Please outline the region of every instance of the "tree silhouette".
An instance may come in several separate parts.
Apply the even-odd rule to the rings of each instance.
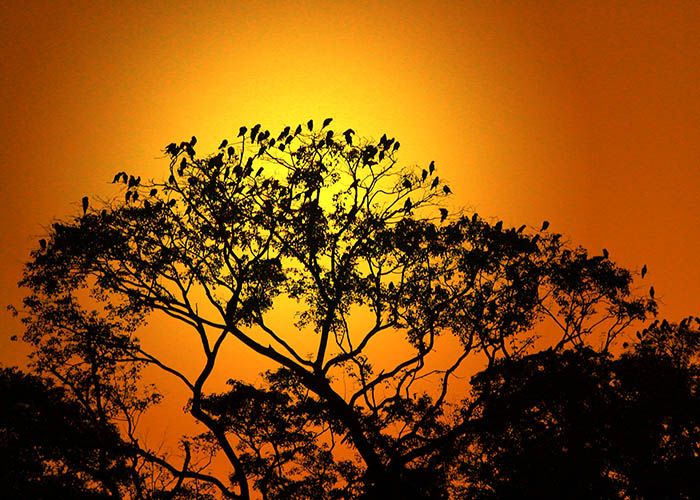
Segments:
[[[276,137],[259,125],[240,128],[235,141],[224,140],[216,153],[198,158],[194,138],[164,147],[170,163],[166,181],[146,181],[121,171],[113,178],[121,197],[105,204],[83,203],[84,215],[52,225],[43,245],[33,253],[21,284],[31,290],[24,303],[25,339],[34,346],[34,368],[70,387],[101,420],[126,422],[125,437],[141,459],[168,474],[172,494],[192,483],[208,483],[226,498],[250,498],[252,488],[267,498],[369,498],[446,497],[468,483],[463,446],[475,432],[483,432],[483,396],[469,397],[469,386],[460,375],[468,363],[480,363],[494,370],[524,358],[544,342],[554,352],[594,345],[604,356],[633,323],[656,313],[655,298],[632,294],[632,273],[615,265],[606,255],[590,256],[584,249],[568,247],[546,221],[539,230],[512,229],[465,212],[450,213],[444,199],[451,194],[432,161],[427,168],[398,166],[399,142],[384,135],[377,142],[357,137],[352,129],[334,135],[328,118],[319,131],[312,124],[285,127]],[[145,365],[172,375],[189,393],[188,413],[207,430],[182,442],[184,458],[176,462],[141,443],[134,429],[139,415],[160,399],[154,389],[139,382]],[[155,352],[147,351],[135,335],[150,317],[167,314],[191,334],[199,346],[201,366],[195,377],[178,370]],[[258,384],[231,379],[229,392],[218,394],[205,391],[224,343],[236,343],[276,365]],[[229,478],[214,477],[206,471],[207,454],[224,455],[232,470]],[[271,312],[297,307],[293,318],[280,329],[270,318]],[[385,355],[389,340],[401,359]]]

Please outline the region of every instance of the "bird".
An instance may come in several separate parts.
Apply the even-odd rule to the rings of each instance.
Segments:
[[[89,204],[89,200],[88,196],[84,196],[82,199],[82,204],[83,214],[86,214],[87,209]]]
[[[404,210],[405,212],[409,212],[410,211],[412,207],[412,203],[410,199],[411,198],[407,198],[404,205]]]
[[[430,188],[430,189],[434,189],[438,186],[439,182],[439,177],[436,177],[432,182]]]
[[[196,136],[193,135],[190,140],[189,145],[193,147],[196,145],[197,141],[197,140]]]
[[[324,120],[322,124],[322,128],[324,128],[330,124],[332,121],[334,119],[329,117]]]
[[[302,126],[300,123],[296,128],[294,133],[294,137],[295,136],[302,132]]]
[[[180,148],[178,147],[176,143],[173,142],[169,144],[164,148],[164,152],[172,156],[176,156],[179,151]]]
[[[478,219],[478,215],[477,213],[473,213],[471,220],[472,223],[476,223]]]
[[[307,123],[308,130],[311,131],[313,130],[313,121],[311,118]]]
[[[226,147],[228,145],[228,141],[227,139],[223,139],[218,149],[222,149]]]
[[[330,131],[327,131],[325,139],[327,143],[328,143],[332,142],[332,138],[334,134],[333,130],[328,130]]]
[[[154,196],[156,195],[158,190],[156,188],[152,188],[150,191],[149,196],[153,197]]]
[[[439,210],[441,215],[440,220],[442,222],[444,222],[448,215],[448,210],[445,208],[440,208]]]
[[[500,232],[502,229],[503,225],[503,221],[500,221],[500,220],[495,224],[494,228],[495,230]]]
[[[655,295],[655,290],[653,286],[651,286],[649,292],[649,296],[650,294],[651,299],[654,299]]]
[[[114,177],[112,182],[113,184],[118,182],[121,178],[123,173],[119,172]]]
[[[253,141],[254,142],[257,135],[260,130],[261,125],[259,124],[257,124],[251,129],[250,134],[251,141]]]
[[[435,165],[434,161],[431,161],[429,165],[429,173],[431,174],[433,173],[435,169]]]
[[[40,247],[43,251],[44,250],[47,248],[47,243],[45,239],[41,239],[39,241]]]
[[[450,190],[449,186],[445,185],[444,187],[443,185],[443,192],[448,195],[449,194],[451,194],[451,188]]]
[[[352,145],[352,134],[354,134],[355,133],[353,129],[349,128],[344,132],[343,133],[344,136],[347,144]]]
[[[641,278],[643,279],[647,273],[648,269],[646,264],[644,264],[641,270]]]
[[[526,225],[524,224],[518,228],[516,232],[518,233],[522,233],[526,227]]]
[[[545,231],[549,226],[550,225],[549,221],[545,220],[542,225],[541,227],[541,231]]]
[[[428,171],[424,169],[422,169],[421,176],[422,181],[425,181],[428,175]]]
[[[397,151],[398,150],[400,146],[400,142],[396,141],[394,144],[393,149],[393,151]]]
[[[258,177],[263,171],[263,167],[260,167],[257,171],[255,175],[255,177]]]
[[[602,249],[603,257],[606,259],[610,258],[609,257],[609,253],[607,249],[605,248]]]
[[[18,336],[16,335],[12,335],[10,338],[10,340],[14,342],[18,340]]]
[[[412,184],[409,179],[405,178],[402,183],[403,187],[407,189],[411,189],[412,188]]]
[[[245,136],[245,135],[247,131],[247,127],[246,126],[242,126],[239,128],[239,132],[237,137]]]
[[[235,154],[235,150],[233,146],[229,146],[227,149],[227,153],[229,158],[230,158]]]
[[[125,195],[125,201],[128,203],[130,201],[132,193],[131,191],[127,191]]]

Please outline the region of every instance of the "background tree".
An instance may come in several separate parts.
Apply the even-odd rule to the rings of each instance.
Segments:
[[[143,459],[159,466],[181,485],[193,480],[208,482],[227,498],[249,498],[252,486],[267,497],[303,497],[314,487],[316,496],[446,496],[452,486],[449,477],[461,455],[455,444],[478,427],[481,399],[468,400],[468,384],[455,377],[469,360],[493,367],[505,360],[516,360],[545,343],[555,351],[590,345],[605,354],[631,324],[657,312],[653,297],[637,297],[631,292],[632,274],[603,255],[591,256],[582,248],[570,248],[544,224],[540,230],[508,228],[461,211],[451,215],[443,200],[451,193],[432,162],[424,167],[399,167],[397,141],[384,135],[377,141],[358,139],[352,129],[336,135],[328,118],[318,129],[313,121],[272,134],[258,125],[240,128],[236,141],[224,140],[216,153],[198,158],[195,138],[165,147],[170,163],[168,179],[158,183],[119,171],[114,178],[124,197],[95,208],[85,199],[81,216],[54,224],[28,264],[22,284],[31,291],[25,302],[26,339],[35,346],[35,367],[71,386],[102,419],[125,419],[127,439]],[[135,385],[142,366],[157,367],[177,379],[189,393],[188,413],[207,428],[203,436],[183,442],[184,457],[178,465],[142,445],[133,429],[135,415],[159,400],[154,390]],[[143,347],[134,333],[155,313],[167,314],[189,330],[201,348],[201,368],[192,378]],[[229,393],[215,395],[204,390],[225,342],[236,342],[277,365],[258,385],[232,379]],[[201,453],[218,452],[229,460],[231,481],[207,475],[192,455],[195,441]],[[401,344],[408,354],[392,366],[371,350],[384,337]],[[297,303],[296,318],[281,330],[271,327],[270,312],[280,304]],[[351,318],[370,318],[369,325]]]

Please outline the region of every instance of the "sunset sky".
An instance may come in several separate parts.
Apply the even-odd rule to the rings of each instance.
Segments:
[[[158,179],[164,175],[163,145],[197,135],[201,152],[212,151],[224,137],[233,138],[240,125],[260,122],[271,131],[312,118],[334,117],[336,129],[354,128],[361,136],[377,138],[385,132],[401,141],[400,159],[406,164],[424,165],[433,159],[454,190],[453,206],[468,208],[493,221],[503,219],[507,225],[539,227],[545,218],[570,241],[598,253],[605,247],[614,261],[637,272],[646,262],[650,274],[638,284],[641,294],[653,283],[664,315],[673,320],[700,312],[700,207],[700,4],[696,2],[255,2],[11,2],[0,10],[0,127],[2,131],[0,199],[0,304],[18,304],[22,296],[16,287],[23,263],[52,219],[78,214],[81,196],[89,194],[93,200],[115,194],[109,182],[118,169]],[[22,364],[22,345],[8,341],[21,327],[4,309],[0,318],[0,361]]]

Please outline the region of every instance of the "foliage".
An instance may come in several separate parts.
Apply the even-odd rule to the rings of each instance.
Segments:
[[[404,496],[443,497],[456,487],[449,479],[464,455],[457,447],[480,423],[481,399],[469,400],[467,384],[458,377],[470,362],[493,368],[523,359],[543,342],[556,351],[595,345],[604,356],[634,323],[657,313],[654,299],[633,294],[631,272],[615,265],[606,254],[591,257],[584,249],[570,247],[544,225],[540,230],[509,228],[457,210],[450,216],[445,200],[451,193],[432,162],[424,168],[398,166],[398,141],[385,135],[378,141],[357,138],[351,129],[335,135],[326,119],[319,131],[314,125],[286,127],[276,137],[259,125],[241,128],[235,142],[223,141],[217,153],[201,158],[195,153],[196,137],[164,148],[170,163],[168,179],[160,183],[120,172],[114,178],[124,197],[93,209],[85,199],[81,216],[54,224],[27,266],[22,284],[31,291],[25,301],[26,340],[35,346],[35,368],[67,384],[104,418],[126,420],[128,440],[142,459],[170,474],[174,492],[195,480],[208,483],[228,498],[249,498],[252,487],[268,498]],[[153,388],[138,385],[143,366],[155,367],[176,378],[189,393],[188,413],[207,429],[201,436],[183,442],[184,459],[179,466],[139,441],[133,428],[139,415],[160,399]],[[148,319],[160,313],[180,322],[198,344],[202,366],[194,377],[177,370],[156,353],[145,350],[136,336]],[[224,344],[234,342],[278,365],[258,383],[232,379],[228,393],[214,395],[204,390]],[[205,471],[207,452],[225,455],[232,471],[229,479],[215,478]],[[375,350],[388,338],[408,354],[393,365]],[[271,314],[292,304],[299,307],[283,329],[272,327]]]

